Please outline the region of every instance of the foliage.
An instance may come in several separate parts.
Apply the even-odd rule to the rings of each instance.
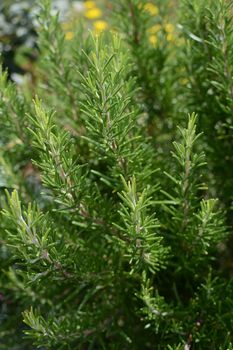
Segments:
[[[195,109],[200,115],[200,127],[204,132],[207,139],[209,159],[214,174],[219,196],[229,205],[229,199],[228,194],[232,187],[232,154],[231,150],[232,130],[232,114],[231,110],[232,106],[232,61],[231,57],[233,36],[232,29],[232,1],[207,2],[199,1],[192,2],[187,0],[182,2],[183,9],[182,28],[186,42],[183,59],[188,79],[188,100],[192,109],[195,105]],[[222,175],[223,171],[225,174],[224,178]],[[226,161],[228,165],[226,168]]]
[[[233,3],[229,1],[182,0],[178,13],[172,16],[168,1],[109,1],[109,23],[116,27],[113,33],[87,33],[83,24],[73,30],[69,38],[48,0],[43,0],[39,16],[37,80],[32,90],[18,87],[8,80],[6,71],[0,71],[0,112],[3,127],[0,132],[0,235],[0,291],[0,349],[165,349],[169,350],[208,349],[232,350],[232,319],[231,314],[233,293],[231,240],[232,226],[231,212],[232,190],[231,162],[232,134],[232,98],[231,94],[232,72],[232,19]],[[96,10],[95,3],[86,0],[85,6]]]

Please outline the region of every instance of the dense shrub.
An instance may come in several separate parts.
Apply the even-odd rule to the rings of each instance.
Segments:
[[[115,30],[96,35],[87,32],[81,24],[72,33],[68,41],[57,15],[52,15],[48,0],[42,3],[39,17],[37,81],[32,90],[26,87],[20,89],[7,80],[7,73],[2,71],[0,77],[0,109],[1,117],[0,142],[0,203],[2,208],[0,224],[1,239],[0,314],[0,349],[201,349],[232,349],[232,308],[233,292],[231,238],[232,228],[232,150],[233,62],[232,1],[181,0],[177,13],[167,0],[111,0],[108,9],[109,25]]]

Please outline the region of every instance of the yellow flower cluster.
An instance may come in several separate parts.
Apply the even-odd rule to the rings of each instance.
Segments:
[[[74,35],[75,34],[71,31],[67,31],[69,32],[66,32],[65,37],[65,39],[69,41],[73,39]]]
[[[149,28],[148,32],[153,35],[153,34],[157,34],[161,29],[161,25],[160,24],[156,24],[154,25],[150,28]]]
[[[102,20],[97,20],[99,21],[95,21],[93,24],[94,31],[97,35],[98,34],[107,29],[107,22],[106,22]]]
[[[167,25],[166,23],[164,27],[167,33],[173,33],[174,31],[174,25],[170,23],[167,23]]]
[[[97,35],[108,28],[107,22],[102,18],[103,14],[102,10],[97,6],[96,1],[91,0],[87,0],[83,2],[83,9],[85,18],[92,23],[93,31]],[[167,41],[174,41],[174,26],[170,22],[165,24],[156,24],[151,27],[148,31],[149,37],[149,41],[152,45],[156,45],[158,41],[158,33],[162,30],[166,33],[166,37]],[[157,16],[159,13],[159,8],[150,1],[141,7],[141,9],[146,11],[153,16]],[[67,22],[62,24],[65,31],[65,40],[71,40],[74,38],[74,34],[72,30],[72,23]]]
[[[144,9],[150,13],[150,14],[154,16],[158,15],[159,12],[158,7],[153,4],[154,3],[149,2],[145,4]]]
[[[103,16],[102,10],[96,5],[96,1],[95,1],[88,0],[83,2],[83,6],[84,16],[87,20],[93,21],[92,24],[94,33],[98,35],[100,33],[108,28],[108,26],[107,22],[102,19],[102,14]],[[74,34],[72,30],[73,26],[71,22],[66,22],[62,24],[62,26],[65,32],[65,38],[68,42],[74,38]]]
[[[91,20],[99,18],[102,16],[102,12],[99,8],[95,7],[95,8],[90,9],[86,11],[85,16],[86,18]]]
[[[163,24],[165,25],[156,24],[150,28],[149,29],[148,31],[149,35],[149,40],[151,44],[156,45],[158,41],[158,32],[162,30],[163,29],[166,33],[166,37],[167,41],[173,41],[175,37],[174,34],[175,29],[173,24],[169,23]]]
[[[149,37],[149,41],[152,45],[156,45],[158,41],[158,37],[155,35],[150,35]]]
[[[84,4],[86,10],[85,15],[86,18],[90,20],[97,20],[93,22],[93,29],[94,33],[98,35],[99,34],[103,31],[107,29],[108,25],[107,22],[101,19],[102,15],[102,13],[101,9],[97,7],[95,1],[85,1]]]
[[[173,41],[174,39],[174,28],[173,24],[169,23],[167,23],[163,25],[161,24],[156,24],[152,26],[152,27],[148,29],[149,38],[149,42],[153,45],[156,45],[158,41],[158,32],[162,31],[161,30],[165,31],[167,41]],[[143,7],[143,9],[150,13],[152,16],[156,16],[159,14],[159,10],[158,7],[151,2],[147,2]]]

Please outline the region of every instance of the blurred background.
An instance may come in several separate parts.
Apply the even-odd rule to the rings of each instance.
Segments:
[[[33,79],[33,70],[34,64],[37,58],[36,41],[36,30],[38,26],[37,17],[39,10],[38,0],[0,0],[0,53],[3,66],[9,73],[9,78],[18,84],[22,84],[25,79]],[[73,36],[72,28],[76,22],[84,19],[87,26],[93,29],[97,32],[107,29],[107,23],[104,19],[104,12],[109,6],[105,0],[87,1],[57,0],[52,0],[52,7],[55,12],[59,11],[59,18],[65,31],[66,40],[72,40]]]

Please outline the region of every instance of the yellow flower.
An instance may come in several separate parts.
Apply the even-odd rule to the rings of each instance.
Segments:
[[[68,31],[67,33],[66,31],[65,38],[65,39],[69,41],[73,39],[74,37],[74,33],[70,31]]]
[[[155,24],[155,25],[148,29],[148,32],[151,34],[156,34],[161,29],[161,25],[159,24]]]
[[[99,33],[105,30],[106,30],[107,26],[108,26],[107,22],[106,22],[102,20],[97,20],[99,21],[95,21],[93,24],[94,30],[94,32],[98,34]]]
[[[173,33],[174,32],[174,28],[173,24],[169,23],[167,23],[167,25],[166,23],[164,27],[166,32],[169,33]]]
[[[158,41],[158,39],[156,35],[150,35],[149,38],[149,42],[154,45],[156,45]]]
[[[102,15],[102,11],[98,8],[93,8],[91,9],[87,11],[86,10],[85,16],[86,18],[91,19],[96,19],[101,17]]]
[[[153,4],[149,2],[146,4],[145,3],[144,9],[149,12],[150,12],[150,14],[154,16],[158,15],[159,11],[158,7]]]
[[[173,41],[174,39],[174,35],[171,33],[170,32],[167,36],[167,41]]]
[[[86,1],[85,0],[84,5],[86,9],[91,9],[95,7],[96,5],[95,6],[95,1]]]

